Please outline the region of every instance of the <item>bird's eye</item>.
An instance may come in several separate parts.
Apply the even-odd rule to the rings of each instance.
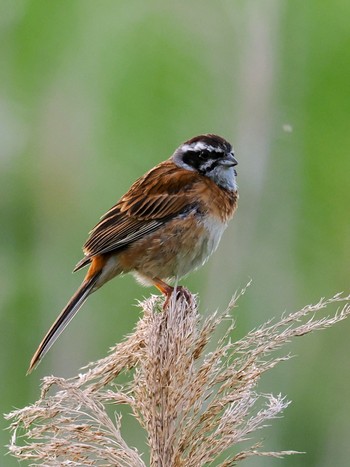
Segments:
[[[200,160],[206,160],[208,157],[208,151],[204,150],[203,150],[199,152],[198,156]]]

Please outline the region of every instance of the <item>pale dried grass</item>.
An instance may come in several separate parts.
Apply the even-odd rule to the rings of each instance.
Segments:
[[[135,448],[129,446],[121,436],[119,415],[113,420],[108,414],[106,407],[112,404],[117,411],[119,404],[128,404],[133,415],[145,430],[149,446],[149,464],[153,467],[194,467],[214,465],[222,467],[231,466],[251,456],[283,457],[296,451],[262,452],[260,444],[253,441],[245,448],[253,433],[262,428],[271,420],[279,416],[289,403],[282,395],[262,394],[257,391],[257,384],[262,374],[291,357],[275,355],[275,351],[295,337],[329,327],[350,315],[350,296],[343,297],[339,294],[282,317],[278,322],[271,321],[250,332],[243,339],[233,342],[229,338],[233,327],[232,311],[245,289],[233,297],[225,313],[215,313],[204,319],[198,313],[196,297],[187,298],[183,295],[173,299],[167,311],[162,310],[162,299],[154,296],[140,304],[144,312],[133,333],[113,348],[107,357],[85,368],[85,372],[70,380],[52,376],[44,378],[40,398],[35,404],[8,414],[7,418],[11,420],[12,439],[9,448],[11,454],[36,466],[105,466],[138,467],[145,466],[146,462]],[[207,345],[210,340],[213,349],[214,333],[220,323],[226,324],[226,333],[215,345],[215,350],[210,352]],[[338,304],[341,308],[332,316],[316,316],[319,312],[331,304]],[[129,376],[128,384],[116,385],[116,379],[121,372]]]

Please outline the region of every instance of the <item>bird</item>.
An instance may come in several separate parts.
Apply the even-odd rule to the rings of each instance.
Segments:
[[[147,286],[153,285],[166,297],[165,306],[173,293],[174,287],[168,283],[177,280],[203,265],[217,248],[223,232],[236,209],[238,200],[237,173],[234,168],[237,164],[232,145],[222,137],[214,134],[202,134],[186,141],[177,148],[170,158],[160,163],[134,182],[125,195],[110,209],[102,216],[97,224],[90,232],[88,238],[83,247],[84,257],[75,265],[74,272],[89,265],[88,270],[80,286],[50,328],[32,357],[27,374],[31,372],[38,364],[85,302],[90,295],[116,276],[132,272],[138,281]]]

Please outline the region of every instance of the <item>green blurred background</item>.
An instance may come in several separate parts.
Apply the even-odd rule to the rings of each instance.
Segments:
[[[81,245],[101,214],[113,205],[139,175],[170,155],[181,142],[202,132],[217,132],[233,142],[239,162],[240,207],[214,258],[202,269],[183,282],[200,295],[203,314],[225,306],[233,292],[252,278],[254,282],[236,312],[238,323],[234,338],[272,317],[343,290],[349,292],[350,215],[350,5],[349,1],[283,0],[136,2],[77,0],[2,0],[0,18],[0,89],[1,331],[1,412],[33,402],[39,396],[39,377],[52,373],[67,377],[75,374],[81,366],[104,355],[108,348],[133,329],[140,312],[135,303],[155,290],[141,288],[130,276],[114,280],[92,297],[34,374],[24,377],[29,360],[42,337],[81,280],[83,272],[72,276],[70,272],[81,256]],[[345,322],[327,331],[297,340],[286,350],[298,355],[263,378],[260,390],[286,394],[293,402],[283,417],[261,433],[267,449],[296,449],[307,453],[282,460],[260,459],[246,461],[245,466],[348,467],[350,456],[350,390],[349,345],[350,322]],[[123,433],[129,442],[144,451],[145,439],[126,416]],[[15,459],[1,456],[0,466],[18,465]],[[0,430],[1,446],[8,442],[9,432]]]

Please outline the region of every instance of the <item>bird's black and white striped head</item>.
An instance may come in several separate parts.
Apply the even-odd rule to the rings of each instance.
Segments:
[[[210,178],[221,187],[230,190],[237,190],[236,177],[237,174],[234,168],[238,163],[234,156],[232,145],[222,137],[212,134],[206,134],[192,138],[181,145],[175,152],[172,157],[173,162],[178,166],[188,170],[197,171],[201,174]]]

